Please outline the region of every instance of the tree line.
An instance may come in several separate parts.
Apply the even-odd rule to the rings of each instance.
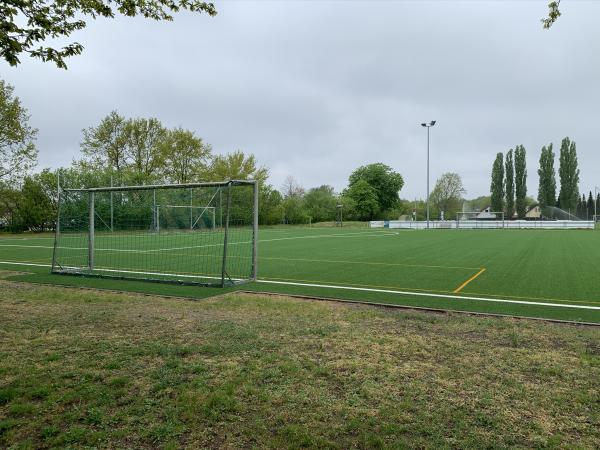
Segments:
[[[579,192],[580,172],[578,166],[576,143],[566,136],[561,143],[559,155],[559,165],[558,174],[560,186],[557,195],[557,182],[556,171],[554,166],[556,157],[552,143],[542,147],[539,162],[538,175],[539,179],[537,203],[533,204],[527,197],[527,186],[526,149],[521,145],[516,146],[514,150],[510,149],[505,155],[501,152],[497,154],[492,166],[490,192],[490,202],[492,210],[498,212],[504,212],[507,219],[515,216],[520,219],[525,218],[528,208],[537,205],[544,211],[548,211],[548,207],[556,207],[580,218],[591,219],[594,211],[595,201],[591,191],[586,199],[585,193],[581,197]],[[600,201],[599,193],[596,201]]]
[[[56,170],[44,169],[36,173],[30,173],[37,161],[37,151],[34,144],[37,131],[28,126],[29,116],[11,86],[1,82],[0,87],[0,206],[0,226],[15,231],[52,229],[56,215],[58,187],[68,188],[160,184],[253,179],[259,181],[259,223],[264,224],[292,223],[296,224],[336,220],[341,217],[345,220],[368,220],[397,217],[404,207],[398,195],[404,184],[402,176],[390,167],[378,162],[358,168],[350,174],[347,187],[338,193],[328,184],[306,190],[290,176],[279,190],[268,182],[269,172],[267,168],[258,164],[255,156],[238,150],[224,155],[214,153],[211,146],[193,132],[180,127],[169,129],[156,118],[126,118],[114,110],[96,124],[83,130],[79,155],[70,166]]]
[[[349,175],[347,187],[338,192],[331,186],[326,184],[308,189],[303,188],[291,175],[280,188],[269,184],[269,169],[259,164],[254,155],[239,150],[224,154],[215,154],[211,146],[192,131],[180,127],[168,128],[157,118],[127,118],[113,110],[97,124],[82,130],[79,157],[69,166],[53,171],[47,168],[32,174],[37,158],[35,142],[37,131],[29,125],[29,115],[11,86],[0,80],[0,228],[15,230],[52,230],[56,214],[58,183],[60,177],[62,187],[71,188],[220,181],[232,179],[255,179],[260,183],[259,206],[259,224],[266,225],[283,223],[304,224],[312,222],[332,222],[342,219],[359,221],[404,219],[423,220],[426,215],[426,203],[423,199],[413,201],[400,198],[399,194],[404,185],[404,178],[392,168],[382,163],[367,164],[356,169]],[[579,174],[575,144],[566,137],[561,144],[559,176],[562,185],[557,197],[552,143],[542,148],[539,171],[540,183],[538,199],[540,205],[560,205],[580,214],[591,214],[592,196],[581,197],[578,190]],[[470,202],[481,210],[491,202],[493,209],[522,217],[533,200],[527,197],[525,150],[523,146],[518,146],[505,155],[498,153],[492,169],[491,199],[483,197]],[[466,191],[459,173],[443,173],[435,184],[430,196],[431,219],[454,219],[462,207]]]

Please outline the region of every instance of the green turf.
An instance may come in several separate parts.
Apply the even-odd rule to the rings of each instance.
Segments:
[[[600,306],[600,232],[573,230],[453,230],[408,231],[325,228],[282,228],[261,228],[259,247],[259,278],[263,280],[453,295],[454,291],[479,272],[478,276],[460,290],[459,295],[528,302]],[[600,322],[600,310],[593,310],[427,297],[315,287],[258,283],[246,285],[244,289],[313,295],[378,302],[562,319]],[[219,261],[220,255],[209,247],[158,252],[160,258],[150,259],[157,253],[97,252],[97,262],[106,266],[119,264],[123,267],[161,272],[187,272],[191,270],[186,264],[192,254]],[[22,235],[0,237],[0,261],[30,262],[36,264],[50,264],[53,240],[51,236]],[[49,270],[45,267],[10,266],[2,263],[3,268],[26,270],[42,274],[28,279],[49,282],[85,284],[90,282],[82,279],[66,281],[69,277],[43,276]],[[110,287],[161,293],[163,286],[112,281]],[[249,267],[250,252],[234,245],[230,257],[241,267]],[[125,248],[146,250],[166,247],[149,236]],[[193,233],[171,237],[170,248],[186,247],[196,241]],[[204,297],[202,289],[176,286],[164,287],[165,292]],[[117,248],[108,235],[98,240],[98,248]]]

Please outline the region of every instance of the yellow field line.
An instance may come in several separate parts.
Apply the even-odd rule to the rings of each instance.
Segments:
[[[487,270],[485,268],[481,268],[481,270],[474,275],[468,279],[466,281],[453,291],[453,293],[458,293],[471,282],[474,280],[484,272]]]

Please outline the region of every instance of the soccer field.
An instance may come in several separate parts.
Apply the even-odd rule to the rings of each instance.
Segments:
[[[412,306],[596,322],[600,322],[600,232],[571,230],[438,230],[416,231],[373,230],[364,228],[260,228],[258,282],[244,285],[239,289],[287,293]],[[204,261],[214,259],[213,269],[217,275],[221,253],[207,243],[195,247],[194,233],[175,235],[159,243],[152,234],[128,240],[128,247],[113,248],[110,235],[97,237],[96,265],[107,270],[122,268],[136,272],[193,274],[193,255],[201,255]],[[12,236],[0,237],[0,268],[34,271],[42,275],[48,274],[54,240],[51,236]],[[230,247],[230,257],[243,273],[250,267],[251,253],[240,250],[249,244],[248,238],[240,234]],[[169,290],[170,295],[205,296],[206,287],[172,286]],[[44,276],[43,280],[66,284],[67,276]],[[109,286],[115,290],[129,282],[111,280]],[[83,241],[76,244],[75,248],[86,248]],[[77,283],[86,284],[89,280],[78,278]],[[160,259],[150,256],[160,253]]]

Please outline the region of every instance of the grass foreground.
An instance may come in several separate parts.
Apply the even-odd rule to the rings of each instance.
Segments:
[[[380,309],[374,307],[234,293],[202,300],[189,300],[16,283],[0,280],[0,448],[181,448],[413,448],[600,447],[600,328],[504,318],[488,318]]]

